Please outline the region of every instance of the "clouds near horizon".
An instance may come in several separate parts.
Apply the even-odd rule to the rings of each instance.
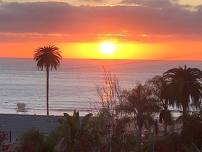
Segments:
[[[152,44],[153,48],[147,47],[149,54],[155,54],[154,48],[155,50],[156,48],[161,56],[176,56],[176,54],[172,54],[172,50],[177,51],[181,46],[185,46],[186,53],[181,52],[181,54],[185,54],[185,58],[191,56],[194,58],[194,56],[198,57],[202,47],[201,43],[202,41],[202,5],[198,5],[195,9],[189,9],[190,5],[182,5],[178,3],[180,0],[120,0],[117,6],[91,6],[85,5],[77,6],[63,2],[57,2],[53,1],[47,2],[10,2],[0,1],[0,44],[5,50],[10,48],[5,44],[13,44],[13,46],[22,46],[26,43],[33,47],[35,44],[42,44],[51,42],[58,43],[71,43],[92,42],[104,39],[117,39],[122,42],[131,43],[139,43]],[[90,2],[94,1],[99,3],[106,2],[105,0],[87,0]],[[195,54],[191,52],[191,48],[195,48]],[[163,49],[168,51],[161,52],[162,48]],[[81,2],[82,0],[76,0]]]
[[[114,7],[106,6],[74,6],[61,2],[46,2],[14,3],[0,2],[0,38],[1,40],[11,41],[12,39],[16,40],[18,35],[19,39],[21,39],[26,35],[31,36],[31,33],[34,33],[32,39],[38,36],[39,38],[55,36],[59,37],[63,40],[63,36],[67,41],[74,41],[95,40],[100,36],[116,36],[129,41],[152,41],[162,39],[160,40],[182,37],[180,38],[202,39],[202,7],[199,6],[197,11],[190,11],[177,4],[172,3],[168,0],[123,0],[122,3],[133,3],[139,5],[133,6],[112,6]]]

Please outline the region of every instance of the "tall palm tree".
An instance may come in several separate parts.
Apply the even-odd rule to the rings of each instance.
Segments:
[[[62,58],[59,48],[53,45],[49,46],[47,46],[41,47],[36,50],[34,54],[34,59],[37,63],[37,67],[42,70],[45,69],[46,71],[47,76],[46,91],[46,95],[47,111],[47,115],[49,115],[49,71],[53,69],[57,70],[57,69],[60,64],[60,62]]]
[[[187,112],[189,109],[190,105],[192,105],[196,107],[199,105],[201,97],[202,97],[202,71],[196,68],[187,68],[186,64],[184,67],[185,68],[180,67],[171,69],[164,73],[163,76],[168,85],[170,94],[170,100],[172,100],[178,108],[182,108],[183,112],[183,120],[187,114]]]

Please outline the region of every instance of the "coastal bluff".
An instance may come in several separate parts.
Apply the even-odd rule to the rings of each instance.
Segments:
[[[53,116],[35,115],[28,115],[10,114],[0,114],[0,131],[2,131],[8,134],[8,142],[13,143],[17,143],[18,141],[18,140],[22,134],[31,129],[36,129],[40,132],[44,134],[48,134],[57,128],[57,127],[59,123],[58,120],[63,117],[61,116]]]

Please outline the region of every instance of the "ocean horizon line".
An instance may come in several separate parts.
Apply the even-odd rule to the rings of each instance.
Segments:
[[[86,61],[135,61],[133,62],[138,61],[152,61],[156,62],[161,61],[166,61],[164,62],[168,61],[183,62],[202,62],[202,59],[198,60],[197,58],[197,60],[191,59],[108,59],[96,58],[98,59],[94,58],[63,58],[63,60],[78,61],[78,60],[83,61],[81,60]],[[9,61],[9,59],[22,60],[33,60],[33,58],[29,57],[0,57],[0,60],[8,59]]]

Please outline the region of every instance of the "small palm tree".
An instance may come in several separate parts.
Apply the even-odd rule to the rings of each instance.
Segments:
[[[70,114],[65,113],[63,118],[59,120],[59,125],[58,129],[59,135],[59,142],[55,148],[56,151],[63,152],[67,152],[65,151],[71,152],[75,152],[79,151],[86,152],[91,151],[92,146],[91,143],[91,128],[92,114],[90,113],[86,115],[81,118],[78,111],[74,111],[73,116],[68,115]]]
[[[47,115],[49,115],[49,71],[53,69],[57,70],[57,69],[60,64],[60,62],[62,58],[59,48],[53,45],[51,46],[45,46],[37,49],[34,54],[34,59],[37,63],[37,67],[41,70],[45,69],[47,74],[47,79],[46,88],[47,94],[46,92],[47,111]]]
[[[138,84],[134,89],[127,91],[124,93],[126,98],[125,102],[124,102],[118,106],[117,105],[117,110],[121,112],[122,111],[126,113],[126,114],[130,114],[132,116],[132,120],[135,125],[136,127],[137,125],[137,130],[139,139],[139,143],[142,143],[143,128],[151,129],[150,128],[154,123],[153,114],[155,114],[159,109],[159,107],[156,102],[152,97],[151,95],[151,91],[147,88],[147,86],[140,84]],[[141,152],[141,144],[138,145],[140,145],[139,148]]]
[[[159,121],[164,124],[164,133],[167,134],[167,129],[169,124],[170,126],[172,123],[172,115],[170,110],[169,109],[169,105],[173,105],[173,102],[171,101],[169,101],[169,89],[166,82],[162,76],[156,75],[158,76],[156,76],[148,81],[147,80],[147,85],[150,90],[151,90],[154,97],[158,102],[160,107],[159,116]]]
[[[171,111],[168,109],[162,109],[160,112],[159,118],[159,122],[164,124],[164,134],[167,134],[168,125],[171,125],[173,120],[172,117]]]

